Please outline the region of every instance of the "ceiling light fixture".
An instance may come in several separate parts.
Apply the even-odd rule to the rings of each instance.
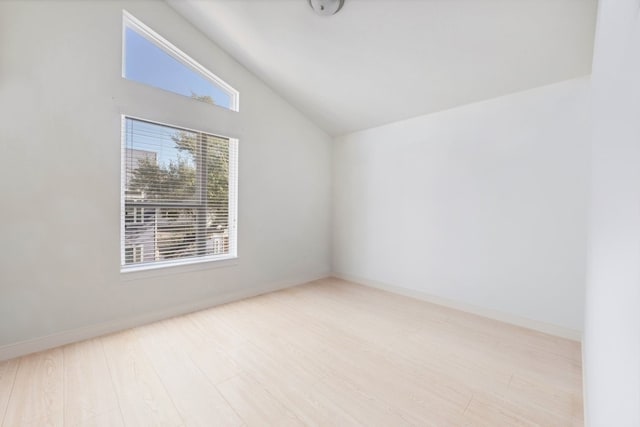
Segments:
[[[309,4],[316,14],[324,16],[328,16],[336,14],[342,7],[344,3],[344,0],[308,0]]]

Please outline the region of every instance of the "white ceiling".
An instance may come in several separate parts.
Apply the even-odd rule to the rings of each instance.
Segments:
[[[551,83],[590,73],[597,0],[347,0],[340,13],[329,17],[315,15],[305,0],[167,0],[171,6],[331,135],[338,135]]]

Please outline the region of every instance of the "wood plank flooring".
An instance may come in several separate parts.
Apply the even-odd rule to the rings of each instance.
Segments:
[[[32,426],[357,426],[583,426],[582,389],[580,343],[571,341],[336,279],[327,279],[118,333],[0,363],[0,423],[3,427]]]

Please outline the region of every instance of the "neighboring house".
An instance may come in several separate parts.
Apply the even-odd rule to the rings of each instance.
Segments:
[[[125,188],[128,189],[129,183],[133,177],[133,173],[137,168],[140,161],[144,160],[148,160],[153,163],[157,163],[157,153],[154,151],[142,150],[138,149],[126,148],[126,154],[125,158],[126,166],[125,170],[127,171],[126,176],[126,182]]]
[[[228,252],[229,246],[229,237],[228,228],[217,230],[217,231],[211,234],[211,238],[207,238],[207,248],[206,246],[207,253],[214,254],[220,254]]]

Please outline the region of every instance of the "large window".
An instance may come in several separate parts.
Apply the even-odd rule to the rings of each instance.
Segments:
[[[239,95],[236,90],[130,14],[124,11],[123,58],[123,65],[122,74],[124,78],[176,93],[235,111],[239,111]]]
[[[121,256],[123,269],[178,264],[203,260],[214,260],[235,257],[236,253],[235,211],[237,176],[237,142],[231,139],[209,134],[132,118],[123,117],[123,135],[122,254]]]

